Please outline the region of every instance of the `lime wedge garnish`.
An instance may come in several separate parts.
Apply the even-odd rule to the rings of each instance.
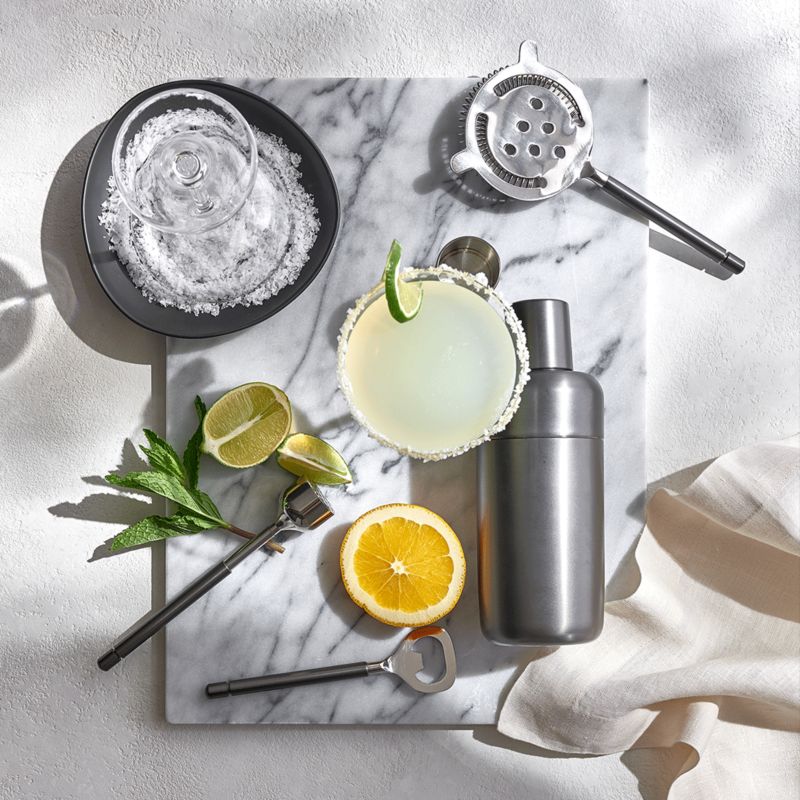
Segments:
[[[330,444],[315,436],[300,433],[289,436],[278,448],[277,462],[280,466],[292,474],[303,477],[320,484],[345,484],[351,482],[352,477],[346,462],[342,457]]]
[[[422,302],[423,288],[421,282],[407,283],[401,279],[399,266],[401,255],[401,246],[397,241],[393,240],[387,259],[383,277],[384,281],[386,299],[391,316],[398,322],[406,322],[414,318],[419,311]]]
[[[265,383],[253,382],[238,387],[228,392],[213,404],[204,417],[202,450],[226,465],[237,468],[246,468],[265,461],[285,438],[290,430],[292,417],[290,403],[284,392],[276,387]]]

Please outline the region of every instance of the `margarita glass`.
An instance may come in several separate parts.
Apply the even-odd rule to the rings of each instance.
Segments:
[[[401,280],[424,283],[421,308],[415,318],[400,324],[390,316],[382,282],[360,298],[347,314],[338,339],[338,380],[354,418],[378,441],[402,454],[425,460],[439,460],[466,452],[505,428],[518,408],[522,390],[528,379],[529,359],[523,327],[509,305],[481,278],[444,266],[403,270]]]

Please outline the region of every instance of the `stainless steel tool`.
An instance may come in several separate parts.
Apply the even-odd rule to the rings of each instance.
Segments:
[[[394,674],[416,691],[424,693],[434,693],[444,691],[453,685],[456,675],[456,658],[451,638],[443,628],[436,626],[428,626],[413,630],[401,643],[394,653],[380,662],[357,662],[340,665],[207,684],[206,693],[210,699],[234,695],[289,688],[301,685],[362,677],[380,673]],[[436,640],[441,646],[444,663],[443,673],[436,680],[428,682],[417,676],[424,666],[423,655],[414,648],[415,644],[426,637]]]
[[[316,528],[332,516],[333,511],[314,484],[301,479],[283,492],[281,500],[279,517],[273,524],[240,546],[216,565],[195,580],[162,608],[148,613],[117,639],[108,651],[98,659],[98,666],[105,671],[109,670],[222,580],[230,575],[233,569],[246,558],[257,551],[278,534],[287,530]]]
[[[563,74],[539,63],[536,42],[524,41],[520,48],[519,62],[496,71],[474,86],[465,103],[463,116],[465,148],[451,157],[451,167],[457,175],[473,170],[498,191],[512,198],[527,201],[537,201],[551,197],[583,178],[590,180],[605,192],[733,273],[739,274],[745,267],[745,262],[611,176],[594,167],[590,161],[593,142],[593,124],[591,110],[582,90]]]
[[[478,237],[472,236],[460,236],[448,242],[440,251],[436,262],[437,266],[446,265],[473,275],[484,275],[490,287],[495,288],[500,278],[500,261],[498,253],[490,243]]]

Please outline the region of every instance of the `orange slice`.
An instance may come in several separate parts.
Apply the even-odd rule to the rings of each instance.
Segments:
[[[404,504],[392,504],[378,507],[361,516],[347,531],[341,547],[340,564],[344,586],[354,602],[379,621],[399,627],[428,625],[452,612],[463,590],[466,568],[463,550],[455,532],[441,517],[424,507]]]

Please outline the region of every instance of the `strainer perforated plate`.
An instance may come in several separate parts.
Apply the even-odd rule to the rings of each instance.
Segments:
[[[527,40],[520,48],[520,62],[496,72],[474,87],[469,97],[464,120],[465,149],[454,156],[450,164],[457,174],[474,169],[492,186],[510,196],[522,200],[540,200],[554,195],[578,179],[591,151],[593,136],[591,110],[581,89],[560,73],[538,62],[536,44]]]

